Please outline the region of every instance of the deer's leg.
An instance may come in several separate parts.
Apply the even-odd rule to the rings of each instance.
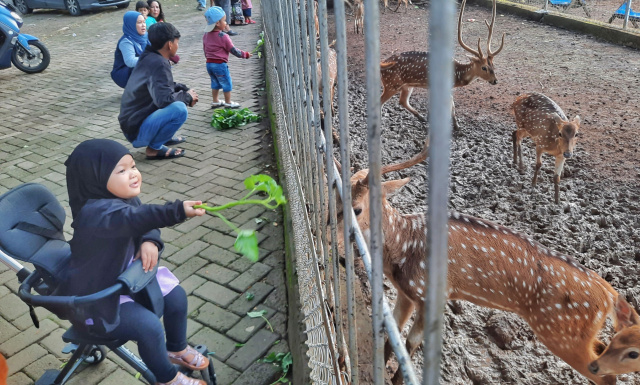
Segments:
[[[456,117],[455,108],[455,103],[452,94],[451,103],[451,117],[453,125],[454,130],[457,131],[458,131],[459,127],[458,122]]]
[[[394,319],[399,329],[401,333],[404,326],[412,314],[414,309],[414,304],[402,291],[398,290],[396,303],[393,312]],[[388,339],[385,345],[385,352],[384,359],[385,363],[389,360],[390,356],[394,352]]]
[[[417,117],[420,121],[424,122],[428,121],[421,114],[410,105],[409,100],[413,90],[413,87],[403,86],[400,92],[400,96],[399,100],[400,104]]]
[[[424,331],[424,302],[422,302],[417,308],[415,319],[408,336],[406,342],[406,347],[410,358],[414,354],[415,350],[422,344],[424,336],[423,329]],[[397,370],[392,379],[392,385],[399,385],[403,383],[403,378],[401,370]]]
[[[560,155],[560,156],[556,157],[555,166],[554,182],[555,196],[555,203],[558,204],[559,202],[559,185],[560,179],[565,161],[565,160],[564,156]]]
[[[380,104],[381,102],[381,107],[392,97],[396,94],[397,94],[400,89],[401,88],[397,88],[387,87],[387,86],[383,84],[383,94],[381,95],[381,99]]]
[[[535,186],[537,181],[538,174],[542,164],[541,159],[543,151],[541,147],[537,146],[536,147],[536,163],[534,175],[532,182],[532,185]]]

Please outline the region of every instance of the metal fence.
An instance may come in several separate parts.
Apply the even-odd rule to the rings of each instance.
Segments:
[[[328,37],[326,0],[318,0],[319,32],[316,28],[314,0],[262,0],[267,58],[267,73],[272,103],[271,107],[276,119],[278,148],[284,167],[292,216],[294,247],[312,382],[316,384],[360,384],[356,323],[355,284],[353,243],[364,263],[371,285],[373,352],[373,384],[384,384],[385,368],[383,347],[385,330],[398,361],[406,384],[419,384],[383,291],[382,244],[381,161],[379,0],[364,0],[364,8],[370,208],[370,227],[368,245],[357,224],[351,205],[347,60],[345,3],[334,0],[334,13],[336,30],[335,57],[331,52]],[[432,2],[429,25],[431,56],[430,150],[429,177],[431,181],[448,180],[450,129],[451,125],[450,106],[453,71],[454,1]],[[429,184],[429,257],[424,260],[429,266],[423,383],[437,385],[439,376],[441,333],[445,300],[447,233],[447,184]],[[337,111],[339,124],[341,171],[334,165],[332,131],[333,110],[327,101],[320,106],[320,86],[323,101],[331,100],[330,61],[334,61],[337,72]],[[337,243],[331,240],[345,239],[344,255],[338,255]],[[338,234],[337,217],[339,211],[344,224],[342,233]],[[346,298],[341,298],[340,283],[346,278]],[[340,257],[345,259],[345,277],[341,277]],[[345,301],[347,317],[342,317],[341,310]],[[318,63],[324,76],[318,77]]]

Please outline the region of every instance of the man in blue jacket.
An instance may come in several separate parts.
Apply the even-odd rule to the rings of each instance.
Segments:
[[[182,149],[166,147],[184,142],[184,137],[173,137],[178,130],[186,120],[188,115],[187,106],[192,107],[198,102],[198,94],[184,84],[173,82],[169,58],[175,55],[178,49],[180,34],[176,28],[168,22],[153,24],[148,31],[149,44],[141,55],[127,83],[122,97],[120,114],[118,118],[123,132],[128,141],[136,148],[146,146],[146,153],[147,159],[169,159],[183,156],[186,152]]]

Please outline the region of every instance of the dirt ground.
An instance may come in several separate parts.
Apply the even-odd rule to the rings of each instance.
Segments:
[[[640,157],[638,152],[639,104],[637,88],[640,82],[640,54],[636,50],[605,43],[588,36],[543,25],[510,15],[499,14],[495,26],[493,49],[497,49],[502,32],[506,33],[505,46],[494,62],[499,84],[493,85],[477,80],[454,92],[457,114],[461,129],[452,142],[449,208],[493,221],[529,235],[546,246],[573,256],[585,266],[597,272],[636,307],[640,308],[640,287],[637,273],[640,267]],[[587,380],[548,351],[523,320],[512,314],[459,301],[448,303],[446,311],[441,384],[588,384]],[[530,138],[523,143],[524,175],[512,166],[512,133],[516,126],[509,107],[518,95],[534,91],[541,92],[553,99],[571,120],[578,113],[582,121],[575,157],[567,161],[560,187],[560,205],[553,202],[553,158],[545,155],[537,187],[531,187],[535,154]],[[364,42],[363,35],[354,35],[352,21],[348,16],[348,48],[351,163],[358,169],[365,168],[367,160]],[[383,163],[405,159],[419,152],[429,126],[399,106],[395,96],[383,106],[382,122]],[[395,53],[413,50],[427,50],[428,8],[421,6],[396,13],[388,11],[380,15],[381,60]],[[424,211],[428,191],[426,170],[420,166],[388,174],[385,179],[411,176],[412,180],[401,192],[391,198],[392,205],[406,213]],[[486,41],[486,27],[482,21],[491,17],[488,9],[468,4],[465,15],[464,32],[465,43],[473,46],[479,37]],[[411,104],[420,111],[427,111],[427,91],[415,89]],[[618,384],[640,384],[640,375],[620,375]],[[457,45],[454,58],[466,63],[465,51]],[[417,370],[421,370],[423,353],[419,350],[414,357]],[[602,14],[618,7],[605,2]],[[395,297],[394,289],[386,291],[391,300]]]

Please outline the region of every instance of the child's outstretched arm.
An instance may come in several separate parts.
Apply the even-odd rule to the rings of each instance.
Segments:
[[[236,48],[237,47],[232,47],[230,51],[230,53],[239,58],[249,59],[252,55],[250,52],[243,51]]]

